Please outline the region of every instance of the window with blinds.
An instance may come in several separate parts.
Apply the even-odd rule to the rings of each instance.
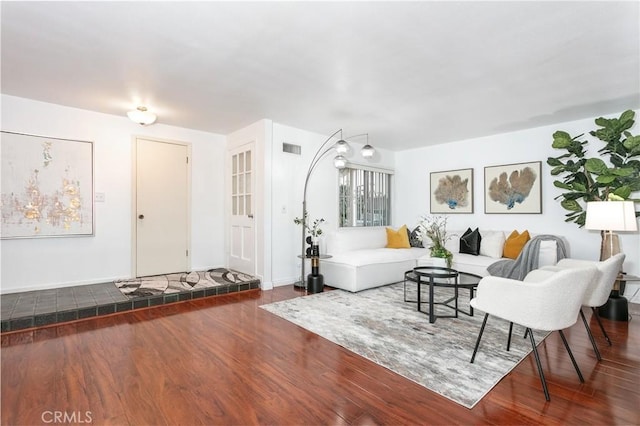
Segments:
[[[390,212],[391,205],[390,201],[391,173],[353,168],[345,168],[340,170],[339,185],[339,218],[341,227],[368,226],[378,226],[389,225],[391,221]]]

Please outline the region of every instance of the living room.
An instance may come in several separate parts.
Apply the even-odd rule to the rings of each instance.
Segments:
[[[578,134],[593,128],[594,117],[549,126],[399,152],[378,149],[379,160],[374,163],[377,167],[394,170],[393,226],[407,225],[413,229],[422,215],[429,214],[429,172],[472,168],[474,172],[474,213],[449,215],[450,228],[508,229],[561,235],[569,239],[572,257],[595,260],[599,254],[600,234],[563,221],[565,212],[555,198],[560,192],[554,185],[545,158],[560,155],[551,147],[552,135],[558,129]],[[95,144],[96,191],[105,193],[105,203],[96,203],[96,235],[92,238],[32,239],[2,240],[2,292],[13,292],[101,282],[130,277],[131,257],[131,138],[139,129],[125,118],[3,95],[3,127],[43,135],[67,135],[74,132],[80,140],[93,140]],[[302,187],[287,182],[301,182],[310,157],[325,136],[266,121],[259,128],[266,122],[271,132],[266,150],[272,153],[271,169],[277,171],[271,178],[272,192],[265,197],[271,200],[271,208],[264,209],[271,217],[271,236],[278,236],[265,251],[265,264],[271,265],[271,271],[257,271],[265,287],[291,284],[299,275],[299,229],[292,220],[300,215]],[[158,124],[144,129],[146,135],[167,139],[190,140],[194,159],[208,158],[209,164],[196,159],[193,164],[192,231],[192,266],[194,270],[225,266],[225,240],[215,236],[224,235],[224,203],[210,194],[224,194],[224,136]],[[542,161],[542,214],[512,215],[484,214],[483,175],[485,166]],[[312,217],[337,218],[337,176],[330,159],[319,165],[309,185],[308,209]],[[640,238],[637,233],[620,233],[621,246],[626,254],[625,271],[636,276],[639,272]],[[281,142],[294,142],[306,148],[298,158],[281,151]],[[325,233],[336,228],[336,219],[326,219]],[[40,269],[31,267],[34,261],[48,271],[44,278]],[[33,114],[48,118],[34,122],[31,118]],[[471,153],[462,157],[452,156],[451,152]],[[630,283],[629,294],[637,287]]]
[[[235,135],[257,141],[257,179],[255,214],[257,226],[256,275],[260,277],[262,291],[290,286],[300,276],[300,227],[293,222],[301,213],[304,178],[314,153],[330,134],[343,127],[344,137],[368,132],[368,142],[377,149],[374,158],[365,161],[357,153],[366,141],[361,138],[351,140],[352,150],[347,159],[351,164],[393,173],[391,226],[415,226],[421,216],[430,213],[430,173],[464,169],[473,169],[473,214],[448,214],[450,228],[511,229],[564,236],[570,243],[570,257],[597,260],[600,248],[601,234],[564,221],[566,212],[555,198],[562,192],[554,184],[546,158],[560,155],[551,145],[554,131],[563,130],[575,135],[591,131],[598,116],[613,118],[629,108],[640,114],[638,80],[637,36],[631,43],[637,54],[627,61],[624,75],[636,73],[632,84],[592,98],[565,103],[566,93],[555,93],[544,107],[516,122],[497,121],[489,132],[474,133],[487,120],[482,107],[500,92],[510,92],[510,102],[496,106],[505,111],[527,107],[526,83],[518,79],[464,96],[456,93],[459,104],[472,104],[455,119],[456,126],[439,130],[438,137],[432,136],[428,128],[442,116],[436,105],[398,117],[399,104],[389,106],[389,116],[378,116],[364,109],[359,119],[351,119],[352,110],[329,120],[319,113],[312,126],[286,118],[268,108],[254,113],[253,118],[224,133],[164,123],[161,109],[156,124],[143,127],[125,117],[131,101],[124,92],[118,102],[119,114],[56,101],[56,93],[46,95],[15,88],[8,83],[24,70],[4,71],[14,63],[5,61],[5,26],[3,21],[3,56],[2,131],[6,131],[93,142],[94,192],[102,197],[94,203],[95,236],[67,238],[3,239],[0,244],[2,294],[105,282],[132,277],[132,221],[134,181],[133,139],[137,136],[188,143],[191,147],[190,266],[193,270],[227,266],[229,253],[227,160]],[[541,162],[541,214],[486,214],[484,167],[531,162]],[[309,182],[307,201],[310,218],[325,218],[323,229],[327,234],[338,227],[338,176],[329,156],[319,163]],[[640,276],[640,233],[620,233],[621,247],[627,256],[623,271]],[[388,127],[417,129],[412,124],[428,118],[428,124],[411,137],[417,142],[385,139],[376,129],[378,122],[394,123]],[[301,146],[300,155],[283,152],[283,143]],[[77,90],[66,80],[61,80],[59,92],[71,92]],[[544,91],[544,81],[532,80],[532,91]],[[626,295],[636,294],[640,284],[628,283]],[[591,140],[589,154],[597,155],[599,141]],[[626,22],[627,33],[637,33],[637,24]],[[313,98],[304,98],[296,108],[312,105]],[[370,97],[369,102],[385,103],[384,98]],[[628,6],[637,13],[637,4],[631,2]],[[162,98],[160,90],[148,97]],[[3,20],[9,7],[3,3]],[[637,135],[638,123],[630,132]],[[465,136],[448,137],[447,132]],[[100,92],[99,78],[94,92]],[[332,112],[345,107],[339,103]],[[622,71],[611,71],[612,78]]]

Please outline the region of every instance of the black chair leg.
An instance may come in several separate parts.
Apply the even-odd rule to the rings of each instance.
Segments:
[[[588,334],[588,336],[590,340],[592,345],[598,361],[601,361],[602,359],[601,355],[599,351],[593,335],[588,324],[585,316],[581,308],[580,313],[580,314]]]
[[[599,316],[595,308],[593,307],[592,306],[592,311],[600,327],[603,334],[607,341],[609,346],[613,346],[612,345],[611,341],[605,329],[604,328]]]
[[[584,379],[578,366],[570,348],[562,330],[558,330],[559,333],[561,337],[565,347],[569,355],[573,365],[577,373],[581,383],[584,383]]]
[[[511,338],[512,336],[513,322],[510,322],[509,328],[508,339],[506,350],[508,351],[510,350]]]
[[[533,334],[529,328],[527,328],[525,334],[529,335],[538,371],[541,381],[546,400],[546,401],[550,401],[550,398],[547,386],[539,356]]]
[[[487,320],[489,316],[489,314],[485,313],[485,314],[481,328],[476,342],[472,357],[470,363],[473,363],[475,359],[476,354],[479,347],[479,346]]]

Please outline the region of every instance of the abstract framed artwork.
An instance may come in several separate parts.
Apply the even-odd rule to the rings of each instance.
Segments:
[[[448,171],[436,172],[430,172],[430,211],[432,214],[437,213],[473,213],[473,168]]]
[[[522,163],[485,167],[484,183],[485,187],[485,213],[489,214],[496,213],[503,213],[516,214],[520,213],[537,214],[542,213],[541,180],[541,161]]]
[[[12,132],[2,131],[0,141],[2,155],[1,162],[1,239],[24,238],[88,236],[94,235],[94,204],[93,142],[46,137]]]

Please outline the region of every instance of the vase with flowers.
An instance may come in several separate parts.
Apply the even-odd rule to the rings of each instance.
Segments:
[[[418,225],[418,237],[426,247],[430,243],[429,247],[431,257],[442,258],[444,259],[448,268],[450,268],[452,263],[453,254],[446,248],[445,244],[451,237],[447,232],[446,226],[448,218],[444,216],[435,215],[437,216],[422,216],[422,217]]]
[[[311,246],[310,249],[307,249],[307,256],[319,256],[319,249],[318,238],[323,232],[320,226],[326,221],[322,218],[316,219],[311,223],[308,217],[308,215],[305,211],[305,215],[301,218],[296,217],[293,222],[298,225],[303,225],[309,235],[306,240]]]

